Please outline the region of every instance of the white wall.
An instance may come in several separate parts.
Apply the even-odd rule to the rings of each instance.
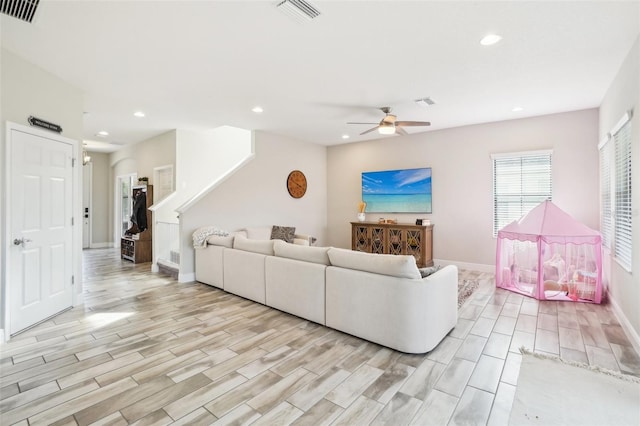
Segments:
[[[594,109],[448,129],[400,137],[394,137],[373,141],[328,147],[328,244],[349,249],[352,241],[350,222],[356,220],[357,205],[361,199],[361,172],[366,171],[424,167],[432,167],[433,213],[429,215],[404,214],[400,215],[386,214],[386,218],[396,218],[400,222],[414,223],[417,217],[430,218],[434,227],[434,259],[480,265],[495,265],[496,240],[492,235],[492,165],[490,154],[545,149],[552,149],[553,202],[578,220],[598,230],[598,173],[597,130],[598,112]],[[380,214],[367,214],[367,220],[377,220]]]
[[[236,165],[252,155],[253,149],[252,135],[251,131],[230,126],[222,126],[207,132],[198,132],[183,130],[178,130],[177,143],[177,158],[176,191],[162,211],[158,211],[158,217],[168,213],[171,217],[157,220],[164,220],[175,223],[176,209],[210,187],[212,183],[217,181]]]
[[[176,159],[176,131],[172,130],[132,145],[127,145],[116,151],[110,154],[110,159],[109,184],[110,188],[109,207],[109,224],[108,235],[114,238],[115,214],[115,202],[114,193],[117,177],[134,173],[139,177],[145,176],[149,178],[149,184],[153,184],[153,168],[170,164],[175,165]]]
[[[626,271],[618,265],[608,252],[606,253],[610,267],[609,292],[612,302],[629,334],[631,334],[638,350],[640,350],[640,282],[639,276],[640,272],[640,154],[640,98],[640,38],[639,36],[606,94],[600,108],[600,139],[604,139],[606,135],[624,114],[627,110],[634,109],[634,115],[632,121],[632,204],[632,274]]]
[[[318,245],[326,245],[327,193],[327,166],[326,147],[318,145],[305,143],[265,132],[254,132],[254,159],[214,189],[199,202],[181,215],[182,238],[181,245],[181,274],[193,273],[194,267],[194,254],[191,235],[199,226],[214,225],[227,230],[235,230],[249,226],[270,226],[274,225],[295,226],[297,233],[309,234],[318,238]],[[308,187],[306,195],[300,199],[294,199],[287,193],[286,182],[288,174],[295,169],[303,171],[307,177]]]
[[[124,146],[110,155],[110,163],[112,167],[118,163],[125,159],[133,159],[136,164],[128,166],[133,169],[124,169],[118,170],[118,172],[137,173],[139,177],[145,176],[149,178],[149,183],[153,184],[152,180],[153,176],[153,168],[168,164],[175,164],[176,152],[176,131],[172,130],[134,144]]]
[[[184,204],[194,204],[236,166],[252,154],[252,132],[247,130],[228,126],[222,126],[211,131],[205,132],[199,132],[184,130],[177,130],[176,141],[175,192],[152,208],[154,221],[178,224],[178,211],[182,212],[189,207]],[[174,244],[171,238],[171,234],[167,227],[155,227],[153,243],[153,254],[154,270],[159,259],[168,259],[167,254]],[[191,265],[193,255],[183,256],[181,249],[180,258],[180,269],[179,278],[188,281],[192,280],[193,267],[187,266],[188,273],[184,271],[183,264]],[[183,233],[183,225],[181,221],[179,231]]]
[[[61,125],[63,129],[62,136],[80,141],[82,136],[83,100],[81,91],[39,67],[4,49],[0,49],[0,86],[2,93],[0,100],[0,163],[3,169],[0,175],[0,211],[2,231],[1,239],[3,243],[2,252],[1,270],[5,271],[6,258],[5,243],[8,239],[4,227],[6,215],[4,166],[6,145],[6,128],[5,123],[9,121],[28,126],[28,119],[30,115]],[[74,231],[74,241],[76,248],[74,255],[74,275],[78,278],[77,293],[81,295],[82,289],[81,269],[82,231],[82,221],[77,219]],[[74,208],[78,218],[82,218],[82,172],[81,167],[75,167],[74,178],[78,184],[74,194]],[[4,329],[5,281],[1,273],[2,279],[0,290],[0,329]],[[78,142],[77,159],[81,154],[82,144]]]

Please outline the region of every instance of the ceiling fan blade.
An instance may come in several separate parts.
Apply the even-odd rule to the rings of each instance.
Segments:
[[[408,135],[408,131],[407,133],[402,127],[396,125],[395,130],[396,130],[396,134],[404,135]]]
[[[430,126],[431,124],[430,122],[416,121],[396,121],[395,125],[398,126],[408,126],[406,127],[415,126]]]
[[[362,124],[371,125],[376,125],[380,123],[364,122],[347,122],[347,124],[354,124],[358,125]]]
[[[363,135],[371,132],[377,130],[379,126],[377,126],[360,133],[360,135]]]

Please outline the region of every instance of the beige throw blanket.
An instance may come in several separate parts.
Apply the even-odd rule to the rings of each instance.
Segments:
[[[213,235],[220,236],[228,236],[229,233],[214,226],[207,226],[198,228],[192,235],[193,243],[194,248],[198,249],[201,248],[206,248],[207,240],[208,237]]]

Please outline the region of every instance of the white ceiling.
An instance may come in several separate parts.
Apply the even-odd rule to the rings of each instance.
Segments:
[[[97,141],[96,132],[106,129],[110,135],[103,140],[114,143],[134,143],[172,129],[208,130],[223,125],[267,131],[301,140],[329,145],[381,137],[375,131],[362,137],[357,134],[373,126],[345,124],[349,121],[377,122],[384,116],[376,107],[391,106],[400,120],[432,121],[431,128],[408,128],[409,133],[597,107],[640,31],[640,1],[553,2],[365,1],[312,1],[322,14],[311,22],[298,22],[276,8],[277,1],[235,1],[42,1],[33,25],[2,15],[1,24],[2,46],[85,91],[84,138]],[[478,40],[491,31],[500,34],[504,39],[494,46],[482,47]],[[417,106],[413,100],[429,96],[438,103],[430,107]],[[259,116],[250,110],[257,104],[265,110]],[[132,116],[137,109],[146,112],[145,119]],[[516,105],[524,110],[512,112]]]

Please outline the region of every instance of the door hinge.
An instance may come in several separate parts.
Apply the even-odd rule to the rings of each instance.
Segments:
[[[71,226],[74,226],[74,217],[72,217],[71,220]]]
[[[72,275],[71,280],[71,284],[74,285],[75,283],[75,277],[76,276]]]
[[[72,167],[75,167],[75,164],[76,158],[72,158]]]

